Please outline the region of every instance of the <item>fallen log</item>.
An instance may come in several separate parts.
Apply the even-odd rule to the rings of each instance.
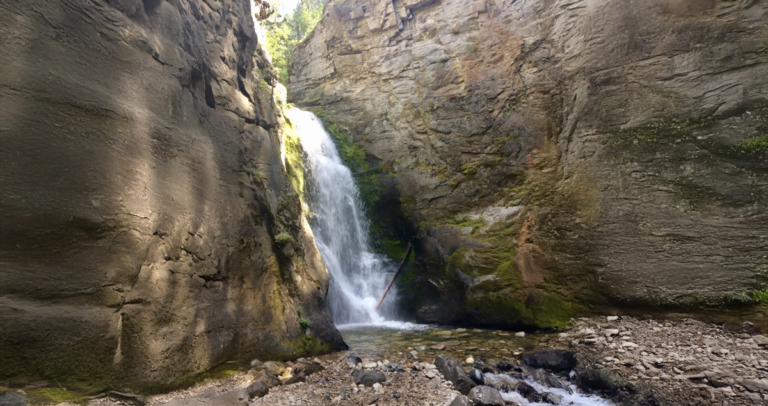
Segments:
[[[404,265],[406,261],[410,254],[412,248],[412,244],[410,243],[409,243],[405,256],[396,271],[386,289],[376,307],[377,311],[379,307],[383,301],[386,295],[390,289],[396,277]]]

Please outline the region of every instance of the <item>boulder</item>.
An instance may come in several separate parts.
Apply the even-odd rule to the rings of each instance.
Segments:
[[[496,368],[501,371],[506,372],[512,370],[514,366],[509,362],[505,361],[501,361],[497,363],[496,364]]]
[[[534,388],[530,385],[524,382],[519,382],[516,388],[516,391],[530,402],[541,402],[543,399],[541,394]]]
[[[449,405],[450,406],[474,406],[471,400],[465,396],[460,394],[454,398]]]
[[[259,380],[254,382],[246,388],[247,395],[251,399],[265,396],[269,391],[270,386],[266,383]]]
[[[434,363],[438,370],[444,377],[447,380],[453,383],[455,389],[465,395],[469,393],[472,388],[476,386],[476,385],[469,377],[458,362],[454,359],[448,356],[440,355],[435,358]]]
[[[499,392],[495,389],[488,386],[477,386],[471,390],[468,396],[471,401],[477,406],[504,406],[505,403]]]
[[[28,403],[27,397],[21,392],[15,391],[11,391],[0,394],[0,406],[26,406]]]
[[[469,376],[472,381],[478,385],[484,385],[485,383],[485,379],[482,371],[476,368],[474,368],[470,371]]]
[[[347,363],[348,364],[355,365],[359,364],[363,362],[361,358],[358,356],[354,354],[348,354],[343,358],[343,362]]]
[[[294,375],[299,374],[303,374],[307,376],[323,370],[325,368],[318,363],[310,362],[297,362],[293,367],[293,371]]]
[[[573,353],[565,350],[547,350],[526,354],[524,354],[522,358],[525,365],[536,368],[542,368],[556,372],[564,372],[572,370],[576,366],[577,361]]]
[[[757,344],[761,346],[768,346],[768,337],[767,337],[763,335],[754,335],[756,336],[752,336],[752,340]]]
[[[300,374],[293,375],[283,381],[283,385],[289,385],[300,382],[305,382],[306,380],[306,375],[302,373]]]
[[[276,361],[268,361],[264,362],[262,366],[263,370],[270,374],[277,376],[281,375],[285,372],[286,368],[286,364],[282,362]]]
[[[265,383],[270,388],[281,385],[282,381],[276,376],[267,372],[262,370],[263,371],[257,371],[253,374],[252,371],[249,371],[249,374],[253,376],[255,381],[261,381]]]
[[[620,388],[623,384],[620,376],[614,370],[607,368],[591,368],[580,372],[577,376],[577,381],[579,386],[593,390],[614,390]]]
[[[562,396],[549,392],[545,392],[541,394],[542,400],[543,402],[555,405],[559,405],[561,404],[563,400]]]
[[[382,373],[377,371],[369,370],[364,370],[356,370],[352,372],[353,379],[356,385],[372,386],[377,383],[381,383],[386,381],[386,376]]]
[[[569,393],[573,393],[571,389],[567,384],[562,381],[555,375],[547,372],[542,369],[536,369],[531,375],[536,381],[545,386],[564,390]]]

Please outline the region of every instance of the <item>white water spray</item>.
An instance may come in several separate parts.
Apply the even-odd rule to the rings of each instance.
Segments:
[[[351,172],[343,163],[331,138],[315,115],[292,107],[289,113],[290,119],[297,129],[305,155],[305,166],[307,178],[306,188],[308,204],[313,215],[310,223],[319,250],[331,275],[331,281],[327,302],[334,321],[337,325],[362,324],[396,327],[399,323],[390,321],[394,315],[394,300],[396,293],[394,286],[377,312],[375,308],[396,268],[385,256],[371,252],[368,226],[357,187]]]

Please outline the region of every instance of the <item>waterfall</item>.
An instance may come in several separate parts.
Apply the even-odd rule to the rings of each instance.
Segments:
[[[334,322],[338,325],[357,324],[390,325],[394,316],[394,299],[396,292],[394,285],[379,310],[374,309],[392,276],[396,266],[386,256],[372,252],[370,245],[368,224],[358,190],[351,172],[343,163],[332,139],[316,116],[312,113],[293,108],[289,112],[290,119],[296,128],[305,154],[306,196],[312,215],[310,223],[319,250],[330,273],[330,285],[327,301]]]

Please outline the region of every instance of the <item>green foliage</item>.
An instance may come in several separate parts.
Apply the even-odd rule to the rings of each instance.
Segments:
[[[452,219],[453,224],[462,228],[467,227],[472,227],[472,231],[473,233],[486,224],[485,220],[482,216],[476,219],[472,219],[468,216],[455,215]]]
[[[753,291],[751,294],[753,301],[757,304],[768,304],[768,288],[765,288],[767,289]]]
[[[399,261],[403,259],[406,253],[407,249],[407,244],[401,241],[393,240],[382,236],[381,242],[379,246],[379,250],[390,258]],[[412,261],[415,251],[416,250],[412,250],[407,262]]]
[[[263,184],[263,176],[261,172],[255,168],[249,165],[248,165],[244,168],[245,172],[249,174],[253,182],[261,184],[262,182]]]
[[[274,239],[276,244],[280,246],[290,243],[293,243],[294,241],[293,237],[290,234],[286,233],[281,233],[277,235],[276,235]]]
[[[301,318],[299,321],[300,326],[302,330],[306,330],[309,326],[309,322],[307,319]]]
[[[284,15],[275,15],[262,22],[266,30],[266,46],[272,58],[272,64],[278,72],[279,82],[288,83],[289,77],[289,69],[293,50],[297,44],[307,38],[321,18],[326,0],[301,0],[295,10]],[[272,4],[279,9],[279,4]]]
[[[327,131],[332,137],[340,154],[340,156],[345,165],[347,166],[355,172],[366,171],[370,169],[370,165],[365,161],[365,150],[361,145],[355,142],[340,129],[336,124],[330,123],[326,120],[323,120]]]
[[[760,157],[768,157],[768,135],[764,135],[762,136],[757,136],[747,140],[733,147],[733,152],[738,155]]]

